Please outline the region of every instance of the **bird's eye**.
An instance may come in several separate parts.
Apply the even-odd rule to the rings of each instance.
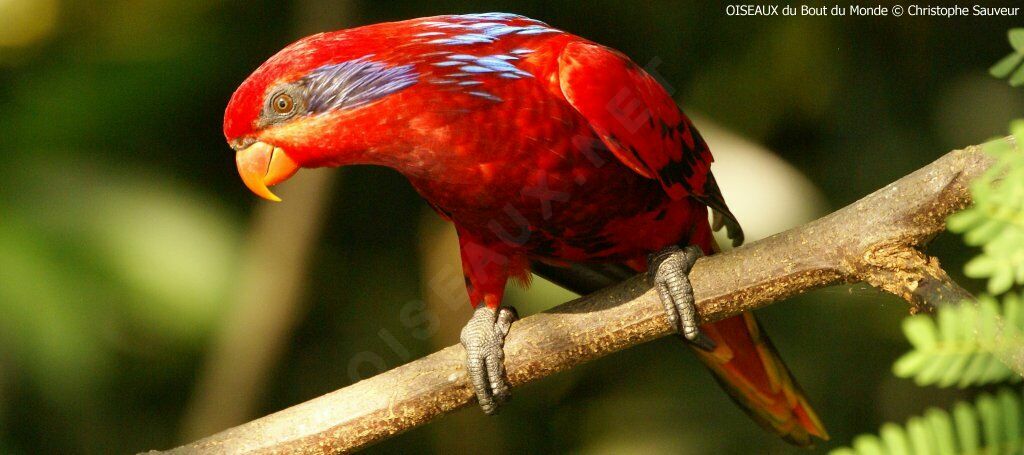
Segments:
[[[276,114],[283,115],[291,114],[295,106],[293,98],[290,95],[282,93],[274,97],[270,105]]]

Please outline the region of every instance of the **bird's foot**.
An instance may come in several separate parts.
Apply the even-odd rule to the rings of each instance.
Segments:
[[[694,295],[688,275],[693,265],[703,254],[699,247],[691,245],[684,248],[672,246],[651,255],[648,262],[648,273],[652,285],[657,291],[667,313],[670,323],[679,330],[680,334],[689,342],[704,350],[710,351],[715,348],[715,344],[709,337],[699,330]]]
[[[474,312],[472,317],[461,333],[461,343],[467,352],[467,370],[482,410],[489,415],[496,414],[500,405],[510,398],[510,389],[507,382],[504,364],[504,340],[512,323],[519,317],[513,307],[504,307],[494,310],[482,304]]]

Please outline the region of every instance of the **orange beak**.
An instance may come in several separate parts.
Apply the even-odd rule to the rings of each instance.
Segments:
[[[256,142],[246,148],[236,152],[236,163],[238,171],[245,185],[255,194],[265,199],[277,202],[282,200],[271,192],[268,187],[288,179],[301,167],[285,153],[282,149],[263,142]]]

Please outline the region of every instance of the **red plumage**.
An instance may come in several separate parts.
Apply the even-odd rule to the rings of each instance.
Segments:
[[[521,16],[491,13],[416,19],[311,36],[289,46],[266,62],[238,88],[226,111],[224,135],[237,149],[259,142],[278,148],[298,166],[307,167],[370,164],[389,166],[404,174],[430,205],[457,227],[471,302],[497,308],[509,277],[526,277],[532,260],[552,264],[614,262],[644,270],[646,255],[671,245],[699,245],[707,255],[714,252],[707,207],[731,218],[710,172],[711,153],[695,128],[657,81],[621,53]],[[823,428],[751,317],[740,316],[702,328],[719,344],[714,352],[699,355],[760,422],[801,444],[809,442],[809,434],[825,437]],[[276,117],[272,101],[297,89],[297,114]],[[266,177],[268,186],[282,179]]]

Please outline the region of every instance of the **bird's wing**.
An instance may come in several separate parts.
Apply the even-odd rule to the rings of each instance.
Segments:
[[[640,175],[658,180],[671,198],[678,199],[689,196],[696,198],[715,211],[729,229],[729,237],[737,244],[742,243],[742,231],[726,205],[710,169],[713,158],[704,140],[657,80],[621,53],[590,42],[578,41],[567,44],[559,57],[559,84],[565,99],[589,122],[590,126],[617,158]]]

